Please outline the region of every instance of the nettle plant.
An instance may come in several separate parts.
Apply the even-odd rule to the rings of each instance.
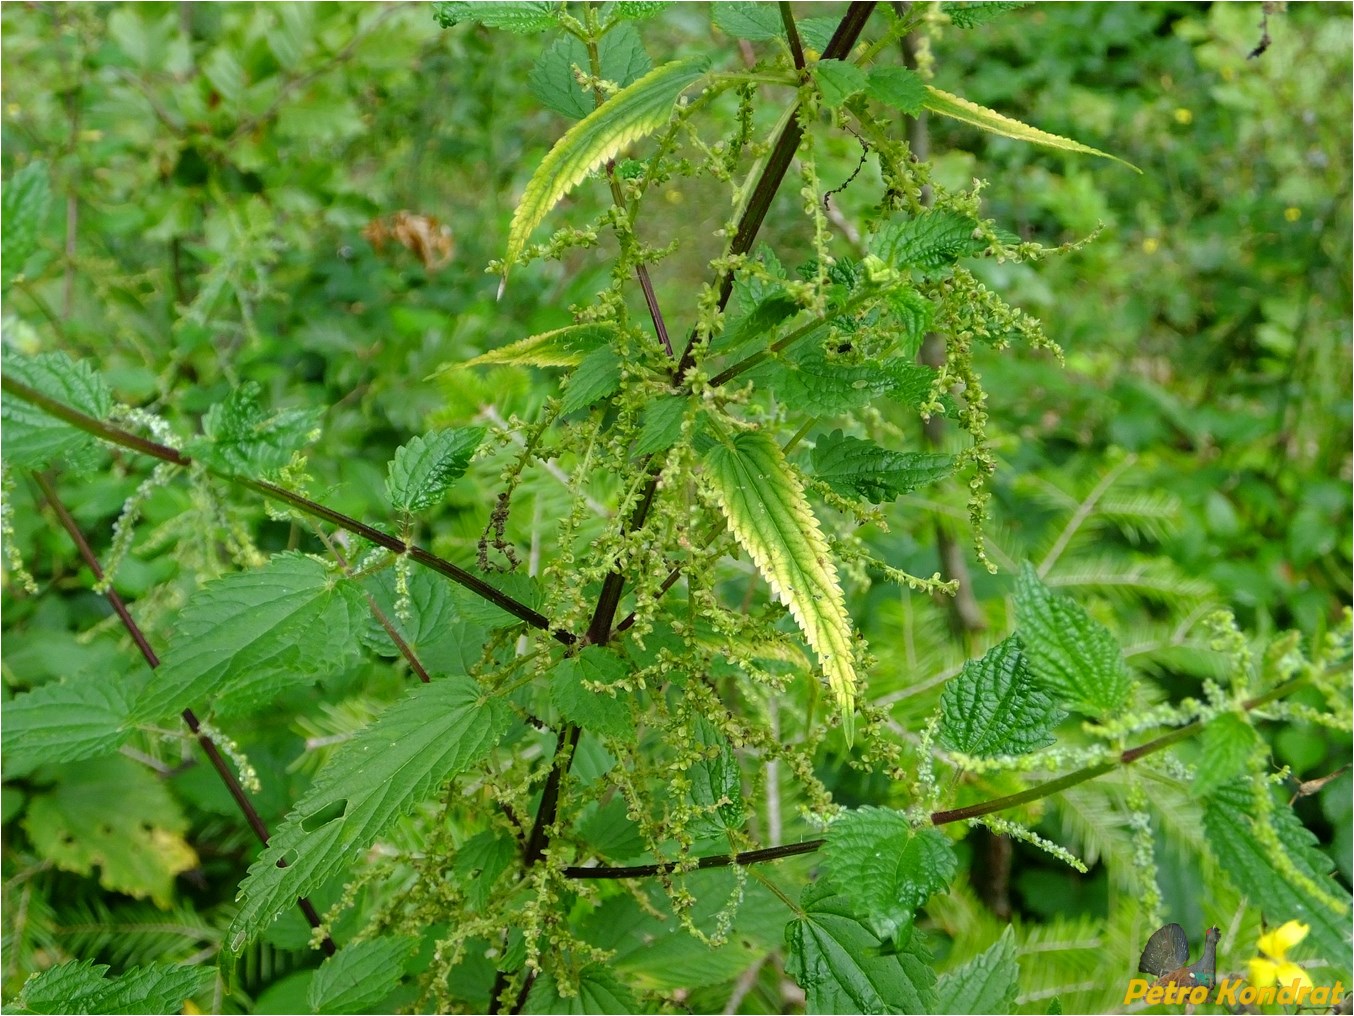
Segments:
[[[727,52],[651,65],[636,27],[668,5],[438,4],[448,30],[554,34],[531,78],[541,102],[575,120],[530,176],[494,270],[506,289],[533,266],[599,247],[610,256],[610,283],[564,327],[519,339],[445,371],[557,369],[560,388],[533,418],[433,430],[406,441],[388,465],[389,519],[361,522],[311,497],[303,451],[317,441],[321,409],[270,411],[248,379],[184,434],[150,411],[118,404],[96,367],[58,352],[18,355],[8,331],[3,381],[6,484],[30,472],[145,660],[129,673],[43,684],[6,703],[6,753],[21,772],[91,764],[185,721],[262,843],[219,949],[221,976],[283,917],[300,910],[325,958],[308,985],[315,1011],[628,1012],[714,1005],[738,1002],[761,977],[794,979],[809,1011],[1010,1012],[1023,983],[1010,927],[942,968],[920,912],[954,892],[966,831],[976,825],[1035,844],[1082,871],[1083,861],[1034,830],[1041,800],[1096,777],[1123,777],[1122,821],[1133,831],[1143,935],[1160,921],[1153,814],[1187,804],[1203,817],[1202,851],[1265,916],[1309,923],[1316,962],[1348,969],[1348,897],[1275,785],[1261,719],[1349,727],[1348,628],[1305,653],[1286,635],[1257,658],[1225,614],[1208,620],[1224,678],[1173,704],[1128,667],[1113,633],[1026,565],[1014,579],[1015,630],[946,681],[923,728],[902,730],[870,695],[872,656],[847,608],[870,583],[900,583],[924,594],[952,594],[955,581],[879,559],[861,533],[887,524],[893,501],[924,484],[964,481],[979,562],[992,454],[976,350],[1016,344],[1058,356],[1040,325],[977,281],[975,259],[1035,260],[1050,253],[982,218],[978,189],[946,190],[908,144],[906,121],[928,111],[1013,138],[1102,156],[928,85],[924,29],[937,10],[854,3],[840,16],[796,20],[789,4],[715,4]],[[290,691],[326,682],[374,658],[408,683],[350,723],[278,828],[266,830],[250,798],[269,778],[233,740]],[[161,485],[183,483],[229,536],[238,570],[199,585],[163,633],[143,631],[115,588],[143,503]],[[212,986],[213,968],[149,963],[109,979],[107,967],[66,962],[28,980],[15,1011],[173,1009]],[[159,461],[125,509],[101,563],[59,495],[53,472],[109,468],[104,447]],[[476,561],[454,562],[415,542],[420,521],[470,471],[495,487]],[[723,188],[729,205],[717,237],[646,229],[659,190],[687,178]],[[868,216],[855,226],[833,209],[818,154],[846,134],[878,168]],[[47,184],[35,163],[5,187],[5,265],[31,254]],[[230,505],[258,499],[309,534],[303,546],[267,557]],[[680,306],[661,306],[653,281],[676,251],[706,246],[707,278]],[[822,779],[827,757],[885,782],[887,806],[841,807]],[[553,209],[577,187],[611,195],[595,219],[531,242]],[[758,245],[758,234],[776,193],[797,186],[801,244]],[[963,447],[917,450],[920,419],[952,420]],[[543,517],[540,489],[564,482],[568,503]],[[967,28],[1005,4],[946,11]],[[918,362],[928,334],[945,338],[941,363]],[[59,826],[29,816],[25,827],[37,841]],[[10,584],[36,583],[11,554]],[[48,848],[58,866],[81,831]]]

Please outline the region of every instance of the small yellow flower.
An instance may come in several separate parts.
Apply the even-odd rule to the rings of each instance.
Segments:
[[[1193,115],[1190,109],[1183,107],[1177,107],[1174,111],[1174,118],[1179,125],[1189,125],[1193,119]]]
[[[1141,247],[1142,251],[1147,254],[1153,254],[1159,249],[1160,243],[1158,239],[1154,237],[1148,237],[1142,240]]]
[[[1289,206],[1284,211],[1284,217],[1289,222],[1297,222],[1301,217],[1301,209],[1295,206]]]
[[[1261,988],[1276,984],[1287,986],[1297,981],[1300,985],[1310,987],[1312,982],[1304,969],[1286,958],[1288,950],[1302,941],[1310,930],[1308,925],[1295,920],[1291,920],[1260,937],[1256,946],[1263,956],[1250,959],[1248,963],[1252,985]]]

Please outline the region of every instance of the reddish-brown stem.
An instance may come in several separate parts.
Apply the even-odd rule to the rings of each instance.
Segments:
[[[1200,720],[1171,731],[1141,745],[1124,751],[1115,759],[1084,768],[1020,792],[962,808],[933,812],[929,821],[935,826],[970,820],[1044,798],[1105,774],[1120,766],[1126,766],[1199,733],[1206,724]],[[733,855],[716,855],[698,858],[694,867],[700,869],[760,863],[817,851],[826,841],[817,839],[789,845],[748,851]],[[619,879],[648,877],[692,867],[689,862],[663,862],[655,864],[620,867],[567,867],[562,871],[566,877],[577,879]],[[1306,683],[1307,678],[1297,678],[1242,703],[1243,710],[1249,711],[1285,696]]]
[[[241,811],[247,823],[263,845],[268,846],[269,834],[264,823],[212,739],[201,731],[200,722],[192,710],[186,707],[182,713],[183,720],[195,736],[211,764]],[[34,472],[35,481],[97,581],[102,583],[104,576],[96,556],[73,517],[65,506],[49,479],[42,474]],[[151,670],[159,668],[160,660],[118,593],[110,586],[104,594]],[[306,897],[301,897],[296,901],[312,928],[322,927],[319,915]],[[337,948],[327,933],[321,941],[325,953],[332,956]],[[285,862],[279,858],[278,867],[286,867]]]
[[[406,542],[310,499],[268,482],[224,473],[209,468],[209,472],[288,505],[309,516],[320,519],[397,554],[406,554],[417,563],[447,577],[516,617],[539,629],[549,630],[555,639],[567,645],[575,642],[577,637],[564,629],[552,629],[548,618],[495,588],[476,576],[421,547]],[[107,442],[183,467],[193,466],[193,459],[176,449],[141,437],[81,412],[6,374],[0,377],[0,389],[38,407],[49,414]]]

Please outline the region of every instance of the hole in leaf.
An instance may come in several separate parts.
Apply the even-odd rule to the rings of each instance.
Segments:
[[[342,817],[345,811],[347,803],[346,798],[334,802],[305,817],[302,822],[302,829],[307,832],[313,832],[335,819]]]

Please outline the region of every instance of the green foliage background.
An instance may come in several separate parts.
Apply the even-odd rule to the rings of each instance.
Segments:
[[[999,468],[990,551],[999,574],[974,569],[978,623],[956,632],[947,604],[879,583],[847,605],[877,657],[869,694],[904,731],[922,731],[946,679],[1010,631],[1020,560],[1035,561],[1048,585],[1081,601],[1173,701],[1221,674],[1198,620],[1221,603],[1262,641],[1289,627],[1317,645],[1351,602],[1350,6],[1297,4],[1267,21],[1273,44],[1259,57],[1260,4],[1034,5],[968,31],[938,25],[919,56],[939,87],[1124,158],[1144,171],[1017,144],[933,116],[928,129],[939,182],[956,189],[982,177],[985,216],[1048,246],[1096,237],[1073,253],[1035,263],[978,263],[978,279],[1039,319],[1068,355],[1065,368],[1048,358],[981,353]],[[568,122],[532,93],[539,39],[480,29],[439,30],[425,5],[4,5],[3,166],[7,246],[12,198],[24,167],[45,166],[51,201],[15,203],[13,214],[37,216],[32,256],[6,248],[5,352],[63,351],[92,360],[123,402],[150,407],[185,430],[245,381],[269,409],[324,410],[309,466],[311,495],[359,519],[383,517],[387,463],[408,437],[440,427],[535,416],[556,386],[550,373],[509,366],[477,372],[439,368],[573,321],[568,309],[607,284],[606,250],[584,250],[513,272],[502,300],[484,266],[502,255],[517,197]],[[223,790],[182,741],[145,735],[107,766],[6,758],[4,995],[13,996],[29,973],[71,958],[124,966],[209,959],[222,944],[255,845]],[[1122,821],[1126,784],[1110,776],[1020,816],[1091,864],[1086,876],[1019,842],[1006,894],[1017,921],[1021,1011],[1105,1009],[1117,995],[1150,929],[1121,915],[1133,890],[1134,844]],[[10,573],[4,592],[4,695],[133,670],[124,640],[67,539],[17,477],[8,545],[40,580],[30,593]],[[294,548],[301,536],[255,503],[209,504],[183,485],[151,493],[114,581],[149,631],[165,633],[201,582],[235,570],[246,542],[267,553]],[[250,724],[223,725],[261,775],[260,811],[275,825],[303,793],[330,750],[404,687],[389,665],[355,664],[322,688],[295,689]],[[1198,937],[1208,921],[1222,922],[1237,970],[1260,929],[1215,872],[1199,869],[1200,813],[1184,808],[1156,831],[1167,913]],[[319,958],[293,914],[247,951],[235,993],[189,983],[202,1005],[222,1011],[301,1012]],[[959,844],[960,881],[924,915],[942,971],[1009,939],[979,899],[989,857],[977,835]],[[962,534],[966,492],[956,483],[904,495],[887,531],[868,536],[874,554],[921,576],[936,571],[935,528]],[[109,559],[112,524],[152,467],[102,450],[59,488],[102,559]],[[674,944],[662,967],[702,972],[685,1005],[716,1010],[741,989],[741,1012],[779,1011],[786,982],[773,963],[752,972]],[[497,488],[493,469],[470,472],[416,534],[444,556],[470,562]],[[1352,881],[1349,773],[1296,806],[1344,887]],[[653,62],[730,46],[701,5],[675,5],[641,29]],[[1297,779],[1321,777],[1349,760],[1349,738],[1297,722],[1262,728]],[[727,213],[711,180],[669,186],[647,236],[711,234]],[[654,275],[674,335],[690,330],[704,258],[684,249]],[[817,770],[841,804],[897,805],[888,781],[849,768],[842,744],[828,741]],[[455,252],[441,266],[371,231],[404,210],[445,223]],[[613,977],[659,991],[684,986],[624,952],[584,987],[604,997]],[[568,513],[567,489],[537,484],[506,535],[527,547],[532,521]],[[785,916],[753,886],[738,925],[749,942],[776,944]],[[878,162],[866,158],[858,178],[832,199],[844,223],[860,222],[879,191]],[[780,197],[762,237],[778,249],[808,248],[793,196]],[[845,182],[860,161],[860,145],[839,132],[820,146],[820,177]],[[556,225],[587,223],[607,200],[602,187],[584,184],[554,213]],[[996,775],[972,787],[973,801],[1013,790]],[[614,55],[640,67],[639,32]],[[100,826],[114,786],[121,823]],[[814,19],[840,15],[835,3],[798,12]],[[711,873],[711,899],[730,890]]]

